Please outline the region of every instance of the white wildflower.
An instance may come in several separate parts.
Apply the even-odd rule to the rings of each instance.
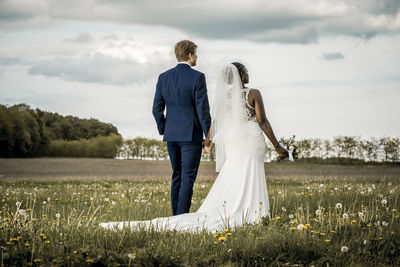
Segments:
[[[339,190],[338,187],[334,187],[336,188],[333,190],[338,191]]]
[[[386,199],[382,199],[381,203],[384,205],[387,204],[387,200]]]
[[[363,212],[359,212],[358,216],[361,218],[363,218],[364,217],[364,213]]]
[[[26,210],[24,209],[20,209],[19,208],[18,213],[23,216],[26,215]]]
[[[107,202],[109,201],[109,198],[107,198],[103,199]]]
[[[336,203],[336,207],[337,209],[341,209],[342,208],[342,204],[340,203]]]
[[[45,205],[46,205],[47,202],[45,201],[44,200],[42,204]]]
[[[320,184],[320,186],[319,184],[320,188],[324,187],[324,184]]]
[[[61,215],[58,213],[55,214],[55,215],[57,219],[59,219]]]
[[[363,242],[365,246],[367,244],[367,240],[365,240]]]
[[[341,251],[342,252],[348,252],[348,247],[346,246],[342,246]]]
[[[294,217],[294,215],[292,214],[290,214],[288,215],[289,219],[293,219]]]
[[[307,190],[310,190],[310,188],[311,187],[307,186]]]
[[[372,192],[372,188],[370,187],[368,187],[367,191],[370,192]]]
[[[316,215],[320,215],[321,214],[321,210],[317,209],[315,212]]]
[[[92,202],[94,198],[92,197],[90,197],[90,199]]]
[[[281,195],[282,193],[283,192],[279,191],[278,194]]]
[[[342,217],[345,219],[349,218],[349,215],[347,213],[343,213]]]
[[[389,223],[385,221],[382,221],[382,225],[386,227],[387,227]]]
[[[300,224],[297,226],[298,230],[303,230],[303,228],[301,228],[305,225],[304,224]]]
[[[286,212],[286,208],[284,207],[280,208],[282,209],[282,211]]]
[[[114,201],[112,201],[111,204],[114,205],[117,203]]]
[[[21,202],[16,202],[16,206],[22,205],[21,204]]]

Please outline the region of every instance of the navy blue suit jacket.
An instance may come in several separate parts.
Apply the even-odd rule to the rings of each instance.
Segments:
[[[203,132],[206,137],[211,124],[210,108],[208,100],[206,82],[204,74],[191,68],[188,64],[181,63],[174,67],[159,75],[155,93],[152,112],[156,122],[160,135],[164,135],[163,141],[196,141],[201,142],[203,139]],[[163,115],[166,106],[166,116]]]

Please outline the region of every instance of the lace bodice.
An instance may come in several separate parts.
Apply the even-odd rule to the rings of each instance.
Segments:
[[[248,95],[251,88],[245,88],[243,89],[244,95],[244,99],[243,99],[245,103],[245,111],[246,117],[248,121],[257,121],[256,119],[256,115],[255,110],[248,102]]]

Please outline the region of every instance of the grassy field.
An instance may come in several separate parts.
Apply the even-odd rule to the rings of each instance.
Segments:
[[[267,183],[271,208],[272,220],[265,219],[262,224],[232,229],[213,234],[186,234],[177,232],[131,231],[127,229],[116,233],[99,228],[97,223],[111,221],[144,220],[171,214],[170,199],[170,167],[167,161],[127,161],[96,159],[39,158],[35,159],[0,159],[0,228],[1,264],[8,266],[212,266],[218,265],[233,266],[374,266],[400,266],[400,221],[399,216],[400,168],[383,166],[350,166],[303,164],[266,164]],[[207,194],[216,176],[213,163],[202,162],[195,185],[191,212],[196,211]]]

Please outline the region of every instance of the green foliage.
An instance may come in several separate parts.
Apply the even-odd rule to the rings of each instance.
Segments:
[[[34,111],[24,104],[16,105],[8,108],[0,104],[0,157],[33,157],[41,155],[49,139],[43,123]]]
[[[92,157],[111,158],[115,158],[117,154],[118,150],[121,145],[122,141],[122,137],[119,135],[113,134],[109,136],[100,136],[89,139],[84,139],[71,141],[63,140],[51,140],[44,153],[45,156],[58,157]]]
[[[25,104],[21,104],[8,107],[0,104],[0,157],[36,157],[46,155],[57,155],[61,156],[65,155],[81,157],[85,155],[89,157],[111,157],[117,153],[116,145],[121,145],[121,139],[116,128],[110,124],[100,122],[95,119],[81,119],[71,116],[62,116],[56,113],[45,112],[38,109],[34,110]],[[114,136],[109,138],[100,138],[103,136]],[[94,139],[89,142],[85,139]],[[76,141],[69,143],[67,141]]]

